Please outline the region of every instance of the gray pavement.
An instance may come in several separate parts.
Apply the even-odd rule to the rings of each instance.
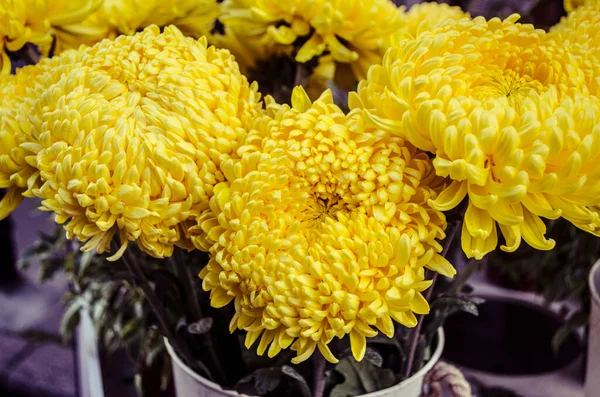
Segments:
[[[39,267],[34,265],[25,271],[20,271],[20,278],[14,282],[0,286],[0,395],[19,396],[75,397],[76,393],[76,380],[73,345],[63,345],[60,338],[59,329],[63,307],[61,300],[68,284],[60,272],[52,279],[42,284],[39,280]],[[36,210],[37,202],[33,200],[27,200],[12,214],[13,226],[13,241],[15,252],[19,253],[36,239],[40,231],[50,232],[54,226],[48,214]]]

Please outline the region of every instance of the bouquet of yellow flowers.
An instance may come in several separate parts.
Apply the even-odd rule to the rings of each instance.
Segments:
[[[78,240],[82,252],[103,255],[117,267],[127,269],[154,312],[160,331],[188,367],[226,387],[256,395],[312,395],[319,397],[355,395],[390,387],[414,375],[428,358],[423,356],[442,320],[427,318],[437,275],[452,278],[456,272],[447,255],[456,235],[467,257],[479,259],[498,248],[512,253],[523,241],[538,250],[552,250],[554,241],[545,237],[545,219],[563,218],[584,231],[600,236],[600,79],[600,8],[591,0],[576,8],[548,33],[520,22],[517,14],[502,20],[471,16],[455,7],[428,3],[406,9],[386,0],[298,0],[80,1],[76,2],[0,0],[0,15],[4,20],[0,141],[0,186],[9,190],[0,203],[0,218],[8,216],[24,198],[41,198],[41,210],[52,212],[68,238]],[[158,270],[174,273],[185,298],[167,311]],[[28,45],[41,61],[10,74],[9,54]],[[225,363],[250,353],[271,358],[232,374],[224,370]],[[353,368],[373,382],[352,389],[347,373]],[[237,346],[242,336],[244,347],[232,358],[216,340]],[[277,371],[277,381],[264,386],[264,379]],[[226,319],[232,337],[226,338],[221,319]],[[385,355],[371,346],[386,345]]]

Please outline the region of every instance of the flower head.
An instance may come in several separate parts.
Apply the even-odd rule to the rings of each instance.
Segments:
[[[35,44],[44,55],[48,55],[53,39],[53,33],[64,26],[80,22],[93,12],[100,4],[102,0],[0,0],[0,43],[2,55],[1,68],[1,74],[9,74],[11,66],[7,51],[14,52],[20,50],[27,43]]]
[[[596,96],[591,96],[577,58],[565,49],[544,44],[544,32],[515,22],[519,17],[513,16],[505,20],[479,18],[443,24],[433,31],[423,33],[415,39],[402,40],[386,54],[382,64],[371,69],[367,80],[361,83],[357,94],[351,94],[350,108],[361,108],[373,125],[405,138],[419,148],[435,154],[434,166],[438,175],[448,177],[454,181],[430,204],[438,210],[450,210],[468,195],[469,203],[463,226],[462,245],[468,256],[479,258],[494,249],[498,243],[497,222],[506,240],[503,250],[514,251],[523,239],[536,249],[552,249],[554,242],[545,238],[545,226],[540,217],[552,219],[562,216],[582,229],[597,233],[600,219],[595,209],[600,197],[600,180],[597,175],[600,138],[600,102]]]
[[[428,313],[429,307],[421,292],[432,284],[423,278],[425,266],[450,277],[455,270],[439,253],[442,246],[435,240],[444,238],[445,217],[426,203],[443,187],[443,180],[435,176],[429,156],[401,140],[377,129],[365,127],[359,111],[346,116],[333,102],[329,90],[313,104],[302,89],[294,90],[292,108],[268,101],[268,118],[260,120],[237,152],[242,158],[228,160],[220,166],[228,181],[216,186],[210,203],[215,218],[210,233],[215,239],[210,262],[200,273],[204,288],[211,291],[211,304],[218,308],[234,300],[236,312],[230,326],[232,331],[237,328],[247,330],[246,344],[248,348],[261,336],[258,353],[268,352],[271,357],[289,346],[299,354],[293,362],[305,361],[317,347],[329,361],[337,361],[327,346],[335,338],[349,334],[353,354],[359,361],[365,353],[366,338],[377,334],[376,329],[391,337],[394,332],[393,320],[410,327],[417,325],[414,313]]]
[[[31,158],[28,159],[28,150],[21,145],[28,143],[27,126],[29,124],[30,104],[26,99],[29,88],[38,84],[48,70],[60,67],[61,61],[57,59],[51,59],[45,58],[39,65],[20,68],[16,75],[0,75],[0,143],[0,188],[8,188],[8,191],[0,202],[0,219],[7,217],[22,201],[24,197],[33,197],[32,189],[39,187],[39,172]]]
[[[243,42],[258,43],[266,48],[285,48],[294,55],[297,62],[304,63],[329,51],[336,62],[350,64],[355,75],[359,79],[365,76],[368,67],[380,60],[383,53],[388,47],[392,34],[397,32],[402,22],[402,11],[389,0],[354,0],[350,1],[328,0],[294,0],[283,2],[276,0],[226,0],[223,4],[223,14],[220,19],[228,30]]]
[[[600,48],[600,29],[597,24],[600,20],[600,3],[587,3],[575,9],[566,16],[562,18],[558,24],[552,27],[551,32],[547,37],[548,41],[554,40],[557,45],[572,44],[577,44],[587,46],[587,48],[597,53]]]
[[[575,9],[566,16],[561,19],[560,23],[554,26],[546,37],[546,41],[548,45],[561,47],[567,49],[572,54],[578,58],[579,67],[583,72],[586,79],[586,83],[592,94],[597,95],[600,93],[598,78],[600,73],[600,3],[593,2],[589,2]]]
[[[460,7],[454,6],[450,6],[444,3],[427,2],[415,4],[403,15],[403,25],[398,32],[399,35],[406,37],[415,38],[422,32],[431,30],[439,24],[450,20],[458,20],[464,18],[469,18],[469,14],[462,11]]]
[[[590,3],[594,0],[564,0],[563,5],[564,3],[564,7],[567,12],[570,12],[583,5],[585,5],[592,4]]]
[[[122,246],[113,258],[120,256],[129,241],[135,241],[146,252],[157,257],[170,256],[175,244],[191,249],[194,236],[185,223],[207,210],[213,186],[224,178],[219,169],[220,163],[228,158],[246,132],[245,125],[262,112],[255,86],[249,86],[228,51],[207,47],[205,38],[198,41],[183,36],[175,27],[168,27],[161,34],[158,27],[152,26],[133,36],[124,36],[54,58],[49,61],[64,64],[46,71],[35,86],[29,88],[25,100],[29,109],[28,122],[21,126],[26,142],[19,146],[28,150],[27,163],[40,170],[33,194],[43,199],[42,207],[55,213],[57,222],[64,223],[69,237],[86,241],[85,249],[108,250],[112,237],[119,233]]]
[[[66,49],[77,48],[82,44],[92,45],[104,38],[113,38],[121,34],[132,35],[150,25],[166,26],[174,25],[186,35],[198,38],[209,33],[220,11],[216,0],[104,0],[99,8],[87,18],[79,23],[64,26],[57,34],[58,39],[56,52],[59,53]]]

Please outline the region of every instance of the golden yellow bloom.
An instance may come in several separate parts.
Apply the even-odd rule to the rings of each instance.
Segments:
[[[566,49],[570,53],[577,57],[581,69],[585,76],[587,85],[592,94],[596,95],[600,94],[598,78],[600,73],[600,3],[593,2],[589,2],[571,12],[552,28],[550,32],[546,37],[548,45],[561,47]]]
[[[567,12],[570,12],[574,10],[578,7],[583,5],[587,5],[591,4],[597,0],[564,0],[564,7]]]
[[[389,44],[392,34],[397,32],[402,22],[402,11],[389,0],[292,0],[288,1],[270,0],[225,0],[223,4],[223,14],[220,20],[243,44],[247,39],[251,43],[257,43],[270,49],[280,45],[286,46],[293,54],[297,62],[304,63],[328,51],[336,62],[349,63],[357,79],[363,78],[369,66],[378,62]]]
[[[578,8],[571,12],[556,25],[552,27],[551,32],[548,36],[548,40],[556,40],[558,46],[565,43],[585,45],[597,52],[600,47],[600,28],[597,26],[600,19],[600,3],[591,3]]]
[[[10,189],[0,202],[0,219],[3,219],[20,204],[23,199],[22,193],[26,190],[28,178],[36,171],[34,167],[28,167],[25,158],[25,150],[18,146],[24,141],[24,136],[19,128],[18,119],[21,109],[22,99],[17,91],[23,91],[24,87],[16,79],[14,75],[2,75],[0,79],[0,142],[3,142],[0,146],[0,187]]]
[[[207,48],[206,39],[196,40],[184,37],[175,27],[167,27],[162,35],[156,25],[134,36],[121,36],[114,41],[104,41],[94,46],[65,54],[48,60],[61,66],[48,69],[28,91],[25,101],[29,109],[28,122],[19,126],[26,137],[20,147],[27,149],[26,162],[40,171],[33,193],[43,199],[42,208],[56,213],[56,222],[65,224],[68,237],[87,241],[83,250],[107,251],[113,236],[119,232],[122,248],[110,259],[119,258],[129,241],[134,241],[146,252],[157,257],[170,256],[175,245],[191,248],[186,223],[207,209],[213,185],[225,179],[219,170],[220,163],[228,158],[246,132],[245,125],[262,113],[256,86],[249,86],[228,51]],[[26,70],[42,68],[46,62]]]
[[[413,5],[404,15],[403,20],[403,25],[398,33],[402,36],[407,36],[411,38],[415,38],[422,32],[431,30],[439,24],[449,20],[457,20],[470,17],[468,13],[463,12],[460,7],[454,6],[450,6],[444,3],[426,2]]]
[[[503,250],[514,251],[523,239],[536,249],[552,249],[554,242],[545,238],[545,226],[540,217],[554,219],[562,216],[582,229],[599,234],[600,220],[594,206],[600,202],[600,180],[597,173],[600,144],[600,104],[598,98],[589,94],[585,78],[576,57],[560,47],[543,45],[545,32],[534,30],[533,26],[517,24],[518,15],[504,20],[479,18],[444,24],[432,32],[424,32],[414,40],[404,39],[387,53],[382,64],[371,69],[367,80],[360,83],[358,92],[350,95],[350,108],[364,108],[364,113],[373,125],[404,137],[417,147],[435,154],[434,166],[438,175],[451,178],[454,182],[431,203],[434,208],[445,211],[455,207],[468,194],[469,202],[462,233],[462,247],[469,257],[481,258],[497,246],[497,222],[506,240]]]
[[[29,123],[30,108],[26,98],[29,88],[36,86],[47,71],[61,66],[61,61],[57,59],[45,59],[35,67],[29,66],[21,68],[16,75],[0,75],[0,143],[0,187],[9,189],[0,203],[0,219],[4,219],[21,203],[24,197],[33,197],[32,189],[39,187],[39,173],[35,166],[27,161],[27,150],[20,145],[27,142],[27,136],[21,128]]]
[[[211,249],[211,261],[200,273],[204,289],[211,291],[211,305],[221,307],[235,300],[236,314],[230,324],[230,330],[243,329],[247,331],[246,346],[250,347],[260,336],[258,355],[267,351],[270,358],[289,346],[296,351],[295,363],[306,360],[317,347],[330,362],[337,362],[328,346],[334,337],[342,338],[349,333],[353,356],[359,361],[365,356],[366,338],[377,335],[377,329],[390,337],[394,334],[393,320],[411,328],[418,323],[414,313],[423,314],[430,310],[421,292],[431,285],[431,280],[424,280],[424,267],[448,276],[454,276],[455,270],[439,253],[442,247],[436,240],[444,238],[445,217],[427,204],[443,186],[443,179],[436,177],[429,156],[401,140],[378,129],[365,127],[360,111],[347,116],[334,104],[329,90],[313,104],[302,88],[296,88],[292,98],[292,108],[267,100],[269,118],[260,120],[238,151],[242,159],[223,162],[221,168],[228,181],[216,186],[210,204],[216,218],[209,233],[216,242]]]
[[[154,24],[160,26],[176,25],[185,35],[198,38],[209,33],[220,11],[216,0],[104,0],[101,7],[84,21],[64,27],[58,32],[57,53],[70,48],[78,48],[81,44],[92,45],[104,38],[113,38],[120,34],[132,35],[144,28]]]
[[[39,48],[43,55],[47,55],[53,40],[53,33],[65,25],[76,23],[84,19],[98,7],[102,0],[0,0],[0,43],[2,55],[1,74],[9,74],[11,65],[6,51],[18,51],[27,43],[33,43]]]

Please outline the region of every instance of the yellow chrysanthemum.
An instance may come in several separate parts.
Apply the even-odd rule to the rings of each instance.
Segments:
[[[454,275],[454,269],[439,253],[442,246],[435,240],[444,238],[445,217],[427,205],[427,200],[436,198],[436,189],[442,189],[443,179],[435,177],[431,161],[427,154],[380,130],[365,127],[359,111],[346,116],[333,102],[329,90],[312,105],[303,89],[294,90],[291,108],[270,102],[267,111],[270,117],[259,121],[239,150],[240,160],[229,159],[221,165],[228,182],[217,185],[210,204],[216,218],[209,233],[215,239],[210,262],[200,273],[204,289],[211,291],[211,305],[221,307],[235,300],[236,314],[229,325],[231,330],[242,329],[247,331],[246,346],[250,347],[262,334],[257,354],[267,351],[270,358],[289,346],[297,352],[296,363],[307,359],[317,347],[330,362],[337,362],[327,345],[336,337],[341,338],[349,334],[353,355],[358,361],[364,357],[367,338],[377,335],[375,328],[390,337],[394,334],[393,320],[411,328],[418,322],[414,314],[428,313],[429,307],[421,292],[432,284],[423,278],[425,266],[450,277]]]
[[[598,77],[600,77],[600,3],[593,2],[589,2],[571,12],[552,28],[550,32],[546,37],[546,42],[550,45],[564,48],[570,53],[578,57],[580,68],[583,72],[586,78],[586,82],[592,94],[597,95],[600,93],[600,84]]]
[[[454,6],[450,6],[444,3],[426,2],[414,5],[404,14],[403,21],[403,25],[398,33],[402,36],[407,36],[411,38],[415,38],[422,32],[431,30],[439,24],[449,20],[457,20],[470,17],[468,13],[463,12],[460,7]]]
[[[39,178],[32,193],[43,199],[42,208],[56,213],[57,223],[64,223],[69,237],[87,241],[84,250],[106,251],[115,232],[120,234],[122,248],[112,258],[118,257],[130,241],[135,241],[146,252],[156,257],[170,256],[175,245],[191,248],[186,223],[207,210],[213,185],[225,179],[219,170],[220,163],[228,158],[246,133],[245,125],[262,113],[256,86],[249,86],[229,52],[206,46],[206,39],[196,40],[184,37],[175,27],[167,27],[162,35],[155,25],[134,36],[124,36],[47,60],[60,66],[48,69],[27,92],[28,122],[19,125],[26,141],[19,146],[28,150],[25,161],[39,170]],[[24,70],[38,70],[47,64],[43,63]]]
[[[600,146],[600,103],[597,97],[589,95],[585,77],[575,57],[563,48],[543,45],[545,33],[530,26],[515,23],[519,16],[512,16],[504,21],[479,18],[444,24],[433,32],[423,33],[415,40],[402,40],[387,53],[382,64],[371,69],[368,78],[350,98],[350,108],[363,108],[365,116],[376,126],[404,137],[417,147],[435,154],[434,164],[438,175],[452,178],[454,182],[431,203],[435,209],[448,210],[454,207],[468,194],[469,204],[463,225],[462,246],[469,257],[481,258],[496,247],[498,239],[496,227],[497,222],[506,240],[503,250],[514,251],[523,239],[536,249],[552,249],[554,242],[545,238],[545,226],[540,217],[552,219],[562,216],[581,228],[597,234],[600,226],[600,219],[593,207],[600,202],[600,181],[598,177]]]
[[[10,74],[11,63],[6,51],[14,52],[20,50],[26,43],[34,43],[45,56],[48,52],[53,40],[53,33],[63,26],[79,22],[86,18],[100,5],[102,0],[0,0],[0,43],[2,55],[1,74]]]
[[[546,39],[551,40],[555,40],[557,45],[566,43],[584,45],[597,53],[600,48],[600,28],[598,24],[600,20],[600,3],[591,3],[578,8],[571,12],[566,16],[562,18],[558,24],[552,27],[551,32]]]
[[[78,48],[81,44],[92,45],[104,38],[113,38],[121,34],[132,35],[146,27],[152,25],[164,26],[175,25],[186,35],[198,38],[209,33],[220,11],[216,0],[104,0],[101,7],[81,23],[64,26],[57,34],[57,53],[70,48]]]
[[[35,67],[25,67],[20,69],[16,75],[0,75],[0,143],[0,188],[9,188],[7,193],[0,202],[0,219],[3,219],[21,203],[24,197],[33,197],[32,189],[39,187],[39,173],[34,164],[28,163],[26,148],[20,146],[27,142],[27,136],[21,127],[28,125],[30,111],[29,104],[26,100],[28,88],[39,84],[41,79],[47,71],[61,66],[61,60],[55,59],[44,59],[41,64]]]
[[[297,62],[304,63],[329,51],[335,61],[350,64],[357,79],[363,78],[369,66],[378,62],[389,44],[392,34],[397,32],[402,22],[402,11],[389,0],[292,0],[283,2],[278,0],[225,0],[223,4],[223,14],[220,19],[226,27],[242,42],[258,43],[268,49],[280,45],[286,46],[294,55]]]
[[[22,99],[12,91],[20,91],[24,88],[17,82],[14,75],[2,75],[0,79],[0,143],[0,187],[9,189],[0,202],[0,219],[3,219],[19,205],[23,199],[22,193],[26,190],[27,182],[36,169],[28,166],[25,160],[25,150],[18,146],[24,142],[24,136],[21,132],[18,123],[18,117],[20,113]]]
[[[564,0],[564,7],[567,12],[570,12],[583,5],[588,5],[593,3],[591,2],[596,2],[596,0]]]

